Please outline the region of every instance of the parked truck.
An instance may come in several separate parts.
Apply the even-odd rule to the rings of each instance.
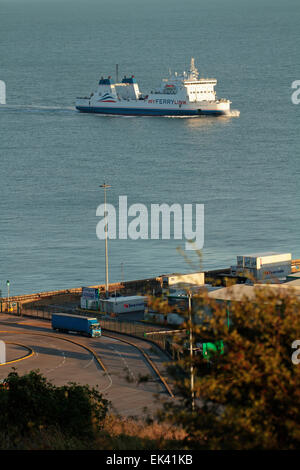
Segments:
[[[65,314],[61,313],[57,313],[52,315],[52,326],[53,330],[57,330],[61,332],[67,333],[71,331],[82,334],[82,335],[92,337],[101,337],[101,327],[97,319],[95,318],[77,315]]]

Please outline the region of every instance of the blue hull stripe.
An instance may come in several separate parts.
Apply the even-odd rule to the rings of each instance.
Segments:
[[[110,114],[124,115],[159,116],[184,116],[207,115],[222,115],[225,113],[223,111],[213,110],[185,110],[177,109],[179,110],[169,109],[151,109],[127,108],[97,107],[79,106],[75,108],[81,112],[89,113]]]

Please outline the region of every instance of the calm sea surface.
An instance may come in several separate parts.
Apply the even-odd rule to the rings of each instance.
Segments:
[[[15,294],[104,283],[104,243],[96,238],[96,207],[104,201],[99,185],[105,181],[112,185],[107,200],[117,206],[119,195],[128,195],[128,204],[142,203],[149,207],[151,203],[205,204],[205,240],[201,263],[203,269],[231,266],[239,254],[261,251],[288,251],[296,258],[300,258],[300,175],[299,130],[300,105],[291,104],[292,82],[300,79],[300,4],[298,0],[184,0],[59,0],[0,0],[0,80],[6,81],[8,108],[0,110],[0,287],[6,296],[6,279],[11,280],[11,293]],[[181,71],[188,68],[192,56],[202,76],[218,78],[217,96],[232,99],[232,108],[240,111],[240,117],[224,118],[190,118],[112,117],[80,114],[74,111],[75,97],[93,92],[100,75],[114,75],[115,63],[119,64],[120,75],[134,74],[143,92],[151,91],[171,69]],[[140,278],[190,269],[177,247],[184,247],[184,240],[110,240],[109,245],[110,281]],[[186,252],[198,269],[199,261],[192,252]]]

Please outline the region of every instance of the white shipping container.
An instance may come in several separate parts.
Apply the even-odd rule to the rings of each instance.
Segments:
[[[195,272],[197,273],[179,274],[175,274],[167,275],[163,276],[163,283],[165,287],[170,286],[178,285],[178,286],[186,284],[199,286],[204,285],[205,281],[204,274],[203,272]]]
[[[244,267],[244,268],[237,266],[235,270],[234,268],[230,271],[235,274],[240,275],[247,277],[252,277],[257,280],[271,279],[276,280],[283,279],[287,277],[291,272],[291,262],[287,262],[283,263],[273,263],[268,265],[264,265],[260,269]]]
[[[256,270],[256,275],[257,279],[261,280],[266,279],[283,279],[287,277],[291,272],[291,263],[287,262],[289,263],[276,263],[269,265],[265,265],[260,269]]]
[[[291,253],[283,253],[268,252],[264,253],[260,253],[238,256],[237,257],[237,266],[240,267],[259,269],[266,265],[269,265],[277,263],[291,262],[292,258]]]
[[[119,297],[115,297],[106,299],[100,299],[100,311],[108,313],[128,313],[140,311],[140,312],[144,312],[145,308],[145,305],[147,298],[143,296],[123,296]]]

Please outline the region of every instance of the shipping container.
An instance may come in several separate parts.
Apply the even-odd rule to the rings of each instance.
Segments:
[[[195,272],[197,273],[179,274],[181,273],[177,274],[176,273],[162,276],[163,286],[165,288],[167,288],[171,286],[179,286],[177,287],[188,285],[195,285],[199,286],[204,285],[205,281],[204,276],[205,278],[204,272]]]
[[[237,266],[240,268],[245,268],[260,269],[264,266],[267,265],[290,262],[291,264],[292,258],[291,253],[284,253],[268,252],[263,253],[259,253],[251,254],[247,255],[237,256]]]
[[[291,262],[283,262],[281,263],[275,263],[263,265],[261,269],[259,269],[255,270],[255,273],[256,279],[261,280],[268,279],[272,279],[276,280],[285,279],[291,272]]]
[[[288,262],[275,263],[263,265],[261,268],[257,269],[256,268],[242,267],[237,266],[232,268],[232,275],[239,275],[251,278],[255,280],[278,280],[285,279],[291,272],[291,261],[286,261]]]
[[[123,313],[140,312],[144,312],[145,308],[145,304],[147,303],[147,297],[141,296],[122,296],[118,297],[113,297],[106,299],[100,299],[99,303],[99,307],[101,312],[110,313],[114,313],[118,314]]]

